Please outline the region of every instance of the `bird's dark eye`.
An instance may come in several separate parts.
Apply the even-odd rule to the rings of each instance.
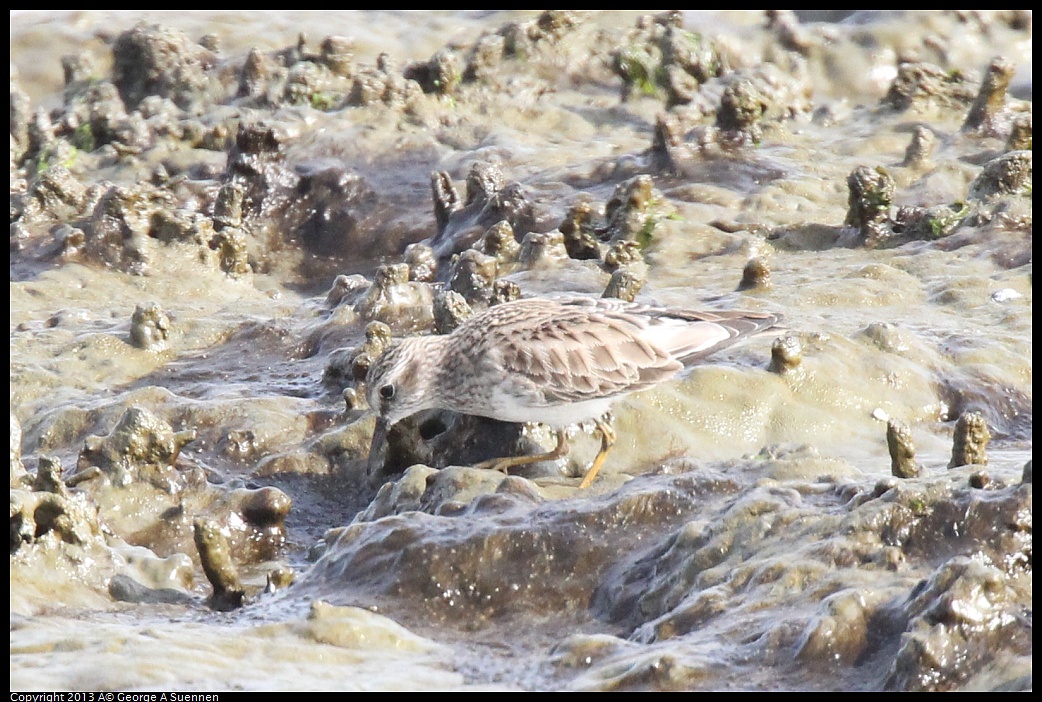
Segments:
[[[386,384],[379,389],[379,393],[381,397],[385,400],[391,400],[395,395],[395,387],[390,384]]]

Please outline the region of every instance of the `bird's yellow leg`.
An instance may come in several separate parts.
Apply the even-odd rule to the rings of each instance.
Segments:
[[[568,451],[568,444],[565,429],[557,429],[557,443],[554,449],[548,452],[540,454],[492,459],[476,464],[474,468],[485,469],[493,469],[508,473],[509,469],[520,466],[550,460],[556,460],[566,455]]]
[[[594,419],[596,426],[601,435],[601,448],[579,486],[580,489],[585,489],[591,484],[599,472],[610,450],[613,446],[616,440],[616,435],[614,431],[607,422],[601,419]]]

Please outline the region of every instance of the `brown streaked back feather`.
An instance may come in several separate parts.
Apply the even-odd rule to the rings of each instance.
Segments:
[[[775,315],[744,312],[698,312],[650,307],[614,300],[574,298],[562,300],[530,299],[498,306],[467,322],[453,334],[470,336],[468,347],[501,365],[529,395],[542,396],[545,406],[610,397],[637,391],[670,379],[682,369],[747,336],[765,330],[778,321]]]

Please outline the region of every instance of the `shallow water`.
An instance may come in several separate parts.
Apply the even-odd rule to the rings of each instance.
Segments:
[[[272,85],[288,75],[311,87],[306,104],[253,96],[200,101],[171,113],[183,139],[162,136],[159,107],[146,128],[151,136],[53,153],[97,203],[112,184],[162,203],[110,243],[95,243],[108,225],[103,204],[75,211],[45,198],[42,157],[18,164],[12,136],[11,412],[12,413],[11,689],[1021,689],[1031,687],[1031,324],[1032,327],[1030,149],[1016,152],[1006,142],[1031,102],[1008,98],[988,129],[964,130],[968,105],[945,93],[897,110],[881,103],[896,75],[898,56],[965,72],[971,99],[991,58],[1000,53],[1017,66],[1013,91],[1030,99],[1031,15],[863,13],[838,23],[806,23],[794,39],[750,12],[683,15],[684,29],[705,33],[732,68],[667,114],[683,123],[669,169],[651,151],[665,98],[637,94],[621,101],[622,80],[611,68],[611,51],[638,41],[638,14],[604,11],[492,64],[481,81],[464,82],[446,95],[390,82],[383,100],[322,110],[349,81],[319,83],[311,71],[326,35],[351,36],[354,77],[368,74],[385,51],[393,77],[448,46],[464,58],[478,39],[536,12],[23,13],[11,18],[12,102],[15,87],[64,124],[62,55],[88,56],[92,80],[112,78],[113,43],[142,18],[218,48],[206,75],[222,75],[221,91],[236,85],[247,52],[298,56],[279,68],[271,57]],[[784,314],[786,329],[715,356],[683,378],[617,403],[617,442],[601,477],[587,492],[575,489],[597,439],[576,431],[574,452],[519,477],[455,466],[465,447],[427,453],[451,468],[415,466],[374,481],[365,475],[372,421],[323,377],[340,350],[362,344],[369,319],[430,330],[430,308],[395,286],[383,308],[326,299],[338,274],[366,275],[438,232],[430,175],[444,170],[462,195],[473,164],[494,164],[532,206],[531,231],[555,231],[571,208],[587,202],[598,215],[623,183],[651,176],[653,194],[640,214],[649,230],[633,269],[647,274],[638,300],[679,307],[766,310]],[[883,167],[894,182],[893,207],[935,207],[968,200],[970,213],[952,232],[868,246],[849,225],[849,176],[860,166]],[[599,262],[552,254],[499,264],[498,279],[517,283],[523,295],[602,292],[611,273]],[[212,612],[199,558],[195,519],[211,520],[226,534],[247,604],[231,612]],[[733,76],[743,76],[764,93],[765,115],[735,144],[709,128]],[[207,243],[220,186],[242,175],[245,195],[242,250]],[[979,412],[990,430],[986,464],[949,467],[957,418]],[[1027,195],[977,187],[988,164],[1011,153],[1027,153]],[[887,419],[909,426],[922,476],[894,479],[887,445]],[[279,147],[271,151],[235,145],[240,122],[272,124]],[[41,478],[46,456],[59,460],[64,479],[101,464],[104,475],[83,478],[63,492]],[[791,368],[770,370],[773,344],[781,334],[798,341],[801,357]],[[739,291],[744,267],[753,257],[768,266],[771,284]],[[924,126],[934,137],[925,159],[906,164],[906,147]],[[134,309],[156,303],[167,320],[140,324]],[[453,427],[444,435],[499,437],[502,429]],[[474,228],[464,209],[449,222],[461,239]],[[27,533],[15,530],[16,503],[35,519]],[[292,586],[264,587],[272,573],[296,574]],[[134,345],[135,333],[165,337],[150,349]],[[99,136],[104,115],[83,118]],[[15,204],[39,197],[42,213]],[[537,427],[521,440],[547,444]]]

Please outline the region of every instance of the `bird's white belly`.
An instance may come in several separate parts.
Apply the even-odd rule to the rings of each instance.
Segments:
[[[543,407],[535,407],[520,405],[515,397],[498,392],[494,398],[491,416],[502,421],[517,422],[539,422],[556,428],[567,426],[603,416],[618,397],[599,398],[591,400]]]

